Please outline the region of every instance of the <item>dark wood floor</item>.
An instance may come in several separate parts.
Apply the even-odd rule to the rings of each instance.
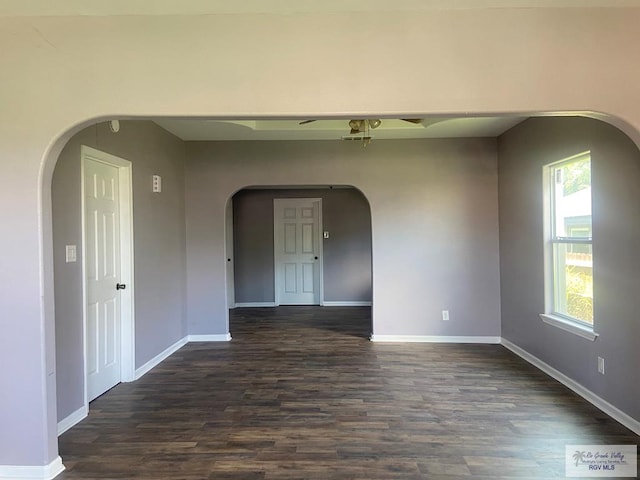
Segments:
[[[640,438],[555,381],[498,345],[378,344],[369,342],[370,312],[368,308],[281,307],[276,309],[238,309],[231,312],[232,343],[194,343],[186,346],[135,383],[119,385],[92,403],[89,417],[60,437],[60,451],[67,469],[59,479],[300,479],[547,479],[564,477],[565,444],[638,444]]]

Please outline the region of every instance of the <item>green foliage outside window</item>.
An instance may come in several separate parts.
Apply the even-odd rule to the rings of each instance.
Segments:
[[[566,272],[567,314],[573,317],[590,324],[593,324],[593,282],[592,269],[588,269],[567,265]]]
[[[563,191],[564,197],[574,193],[591,186],[591,163],[590,158],[570,163],[563,167]]]

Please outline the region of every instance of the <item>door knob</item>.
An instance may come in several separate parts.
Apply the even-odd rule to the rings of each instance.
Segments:
[[[315,256],[314,259],[317,260],[318,260],[318,256]]]
[[[124,290],[126,287],[126,285],[124,284],[117,283],[116,286],[116,290]]]

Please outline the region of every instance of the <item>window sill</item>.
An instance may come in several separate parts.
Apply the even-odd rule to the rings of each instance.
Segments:
[[[550,314],[539,314],[540,317],[544,323],[551,325],[586,339],[593,342],[600,335],[587,326],[582,326],[558,316]]]

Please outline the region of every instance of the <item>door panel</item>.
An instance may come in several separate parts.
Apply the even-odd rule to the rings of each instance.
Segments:
[[[302,230],[301,235],[302,233],[302,250],[301,248],[302,253],[314,255],[314,224],[302,224],[301,226]]]
[[[315,287],[314,276],[315,267],[313,263],[302,263],[302,291],[305,293],[313,293]]]
[[[98,328],[97,330],[99,316],[97,311],[99,306],[96,302],[88,304],[87,309],[87,327],[86,334],[87,356],[87,375],[91,376],[96,374],[98,370]]]
[[[284,254],[296,254],[296,227],[295,223],[284,223]]]
[[[284,268],[285,276],[284,274],[285,282],[284,289],[285,293],[295,294],[297,286],[297,280],[296,269],[297,265],[294,263],[285,263]]]
[[[274,235],[275,281],[276,289],[275,296],[276,304],[305,305],[316,305],[320,303],[320,277],[321,255],[320,233],[321,199],[274,199]]]

